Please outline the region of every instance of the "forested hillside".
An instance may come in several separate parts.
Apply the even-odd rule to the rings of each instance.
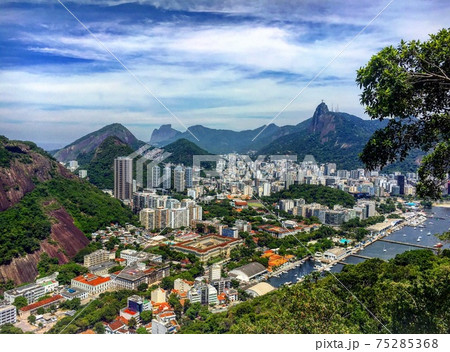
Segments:
[[[274,193],[270,196],[261,198],[265,201],[271,203],[277,202],[281,199],[296,199],[301,198],[305,199],[306,203],[318,203],[333,208],[333,206],[339,204],[348,207],[352,207],[355,203],[354,197],[346,192],[328,187],[319,185],[300,184],[290,185],[289,189]]]

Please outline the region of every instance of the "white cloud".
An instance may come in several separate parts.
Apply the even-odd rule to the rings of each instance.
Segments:
[[[197,12],[218,12],[232,15],[233,21],[195,23],[188,21],[123,23],[112,18],[85,24],[187,125],[202,124],[212,127],[239,129],[255,128],[267,122],[283,108],[317,72],[329,62],[345,45],[386,3],[364,2],[266,1],[239,2],[241,1],[143,1],[163,8]],[[22,32],[15,32],[14,40],[23,43],[30,51],[73,58],[95,60],[94,64],[88,63],[5,68],[0,73],[0,129],[15,138],[55,138],[67,142],[110,122],[122,122],[143,139],[147,139],[151,131],[135,126],[146,125],[156,127],[163,123],[172,123],[174,128],[182,129],[146,91],[91,37],[70,16],[47,21],[35,31],[27,29],[27,21],[40,21],[28,17],[30,12],[14,9],[0,16],[6,23],[23,22]],[[366,63],[378,50],[387,45],[396,45],[400,39],[426,38],[427,34],[442,28],[450,16],[448,5],[417,1],[409,2],[394,1],[392,5],[358,38],[341,55],[275,122],[279,125],[294,124],[312,115],[315,106],[323,99],[329,104],[339,104],[340,110],[362,116],[363,110],[359,103],[359,91],[354,82],[355,70]],[[110,5],[128,1],[108,1]],[[64,125],[71,126],[68,132],[64,130]],[[20,119],[20,125],[11,119]],[[250,20],[247,15],[257,16]]]

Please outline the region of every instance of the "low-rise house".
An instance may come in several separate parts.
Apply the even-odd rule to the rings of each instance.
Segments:
[[[238,301],[238,291],[236,289],[230,288],[231,289],[226,289],[225,292],[226,296],[227,296],[229,301],[231,302]]]
[[[105,329],[105,333],[108,334],[129,334],[128,327],[122,320],[117,319],[109,323],[104,323]]]

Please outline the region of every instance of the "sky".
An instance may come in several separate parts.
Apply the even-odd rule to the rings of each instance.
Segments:
[[[148,141],[153,129],[165,123],[181,131],[198,124],[213,128],[238,130],[253,129],[270,122],[322,69],[326,68],[273,122],[278,125],[296,124],[310,117],[322,99],[331,107],[365,118],[364,108],[359,101],[360,88],[355,84],[356,70],[366,64],[370,58],[385,46],[396,45],[402,40],[427,39],[428,35],[449,25],[450,7],[448,0],[395,0],[380,14],[390,0],[340,0],[336,1],[300,0],[295,1],[271,0],[167,0],[142,0],[133,2],[124,0],[98,0],[60,1],[97,37],[98,41],[56,0],[26,1],[0,2],[0,134],[12,139],[31,140],[46,147],[61,147],[86,134],[111,123],[122,123],[141,140]],[[378,15],[379,15],[359,36],[354,37]],[[115,55],[130,71],[125,69],[111,54]]]

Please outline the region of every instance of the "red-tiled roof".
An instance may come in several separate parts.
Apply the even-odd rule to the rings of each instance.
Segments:
[[[26,312],[46,305],[57,301],[62,299],[63,297],[59,294],[54,296],[35,303],[28,305],[24,307],[20,308],[20,310]]]
[[[226,299],[226,297],[225,293],[222,293],[218,295],[218,300],[220,300],[221,301]]]
[[[114,320],[114,321],[108,324],[111,330],[115,331],[123,327],[124,325],[124,323],[122,321],[118,320]]]
[[[81,275],[73,279],[73,280],[92,286],[96,286],[106,282],[110,281],[110,277],[103,277],[99,276],[89,273],[90,274]]]
[[[161,318],[175,316],[175,313],[172,311],[168,311],[160,314],[159,315]]]
[[[127,314],[131,315],[133,316],[137,314],[136,312],[131,310],[127,308],[126,308],[122,311],[125,312]]]
[[[193,242],[194,244],[196,240],[190,240],[179,243],[174,245],[173,247],[186,249],[199,253],[205,253],[213,249],[220,247],[225,247],[232,243],[237,242],[242,240],[218,235],[216,234],[208,234],[208,235],[201,237],[202,241],[205,241],[205,239],[212,238],[216,238],[221,240],[223,242],[216,244],[214,244],[209,247],[208,247],[201,249],[191,245]]]
[[[121,322],[126,325],[128,325],[128,320],[122,316],[119,316],[117,319]]]

